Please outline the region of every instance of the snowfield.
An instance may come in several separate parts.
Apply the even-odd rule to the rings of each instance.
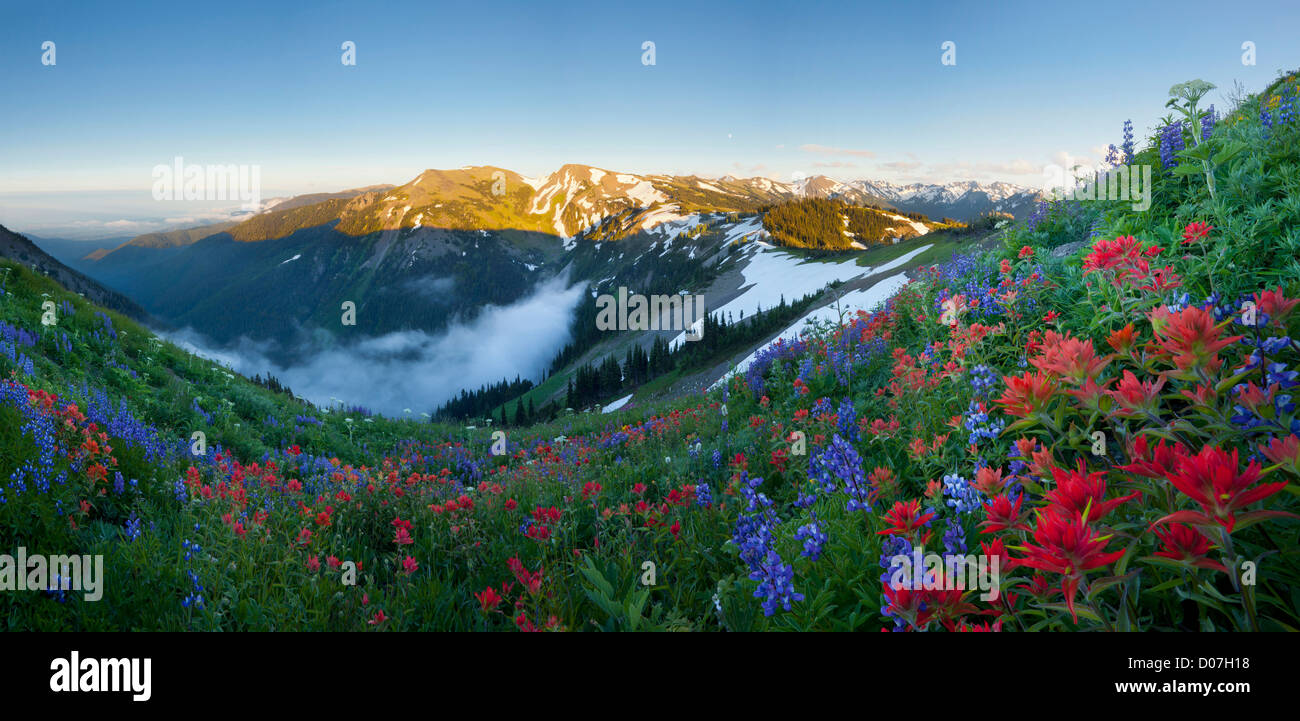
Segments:
[[[616,411],[623,407],[632,399],[633,395],[630,394],[607,405],[602,408],[602,413],[608,413]]]
[[[895,219],[901,221],[910,225],[919,235],[923,235],[929,233],[929,228],[922,223],[911,220],[903,216],[892,214],[890,214],[891,219]]]
[[[681,215],[677,205],[666,205],[647,212],[643,217],[641,223],[641,228],[647,231],[653,230],[671,239],[679,233],[690,230],[701,223],[701,217],[697,214]]]
[[[793,340],[799,338],[809,321],[824,322],[840,322],[842,312],[845,319],[850,318],[857,310],[872,311],[905,285],[908,281],[906,273],[899,273],[881,280],[871,287],[854,291],[846,294],[835,303],[814,310],[804,316],[742,360],[730,371],[710,386],[710,390],[719,387],[735,374],[743,374],[756,358],[759,352],[780,340]]]
[[[848,281],[860,277],[886,272],[904,264],[932,245],[926,244],[876,268],[859,266],[852,259],[837,263],[805,262],[788,252],[772,249],[756,243],[753,247],[757,248],[742,271],[745,291],[722,307],[708,309],[708,314],[722,313],[724,317],[730,312],[732,322],[740,321],[742,312],[747,316],[753,315],[759,308],[768,309],[777,306],[783,294],[788,304],[810,293],[818,291],[833,281]],[[673,346],[683,341],[685,333],[681,333],[669,345]]]
[[[668,197],[659,191],[648,181],[631,179],[627,181],[623,180],[626,176],[619,175],[618,180],[626,184],[634,183],[632,187],[624,192],[626,196],[636,202],[637,207],[649,207],[655,203],[667,201]]]
[[[762,218],[757,215],[752,217],[737,223],[727,231],[723,239],[723,246],[727,244],[742,238],[748,235],[757,233],[764,238],[767,234],[762,225]]]

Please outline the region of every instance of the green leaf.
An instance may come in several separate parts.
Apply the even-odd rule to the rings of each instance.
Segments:
[[[602,573],[595,567],[594,562],[590,557],[585,558],[585,565],[579,570],[588,581],[599,590],[606,598],[611,599],[614,595],[614,590],[611,584],[604,578]]]
[[[1213,156],[1212,162],[1216,165],[1222,165],[1237,155],[1249,148],[1248,145],[1239,141],[1233,141],[1228,143],[1225,147]]]
[[[1089,609],[1076,603],[1075,610],[1079,618],[1086,618],[1093,621],[1101,622],[1101,618]],[[1068,616],[1070,612],[1065,603],[1042,604],[1041,608],[1058,611]]]
[[[1087,597],[1091,599],[1098,594],[1114,585],[1121,583],[1134,576],[1137,572],[1133,572],[1120,576],[1116,576],[1100,578],[1095,580],[1091,583]]]
[[[643,589],[635,593],[629,599],[627,605],[628,626],[630,631],[636,631],[642,619],[641,612],[649,596],[649,589]]]

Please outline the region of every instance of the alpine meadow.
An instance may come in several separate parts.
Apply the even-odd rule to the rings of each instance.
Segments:
[[[460,7],[421,42],[394,37],[364,8],[258,8],[194,36],[194,59],[238,38],[242,54],[221,76],[164,66],[181,45],[133,46],[154,16],[140,7],[106,26],[124,45],[87,41],[85,23],[25,9],[1,35],[10,116],[0,127],[0,371],[0,616],[7,631],[441,631],[1292,632],[1300,625],[1300,75],[1300,46],[1271,36],[1299,19],[1293,6],[1258,10],[1166,49],[1149,10],[1105,3],[1097,22],[1151,48],[1091,70],[1040,56],[1067,23],[1045,9],[841,7],[842,21],[780,20],[831,9],[764,3],[683,9],[674,22],[642,10],[509,7],[496,22]],[[581,36],[570,26],[586,12],[612,13]],[[165,694],[165,660],[156,653],[152,685]],[[556,40],[519,47],[534,26]],[[1035,37],[1022,52],[1003,32]]]

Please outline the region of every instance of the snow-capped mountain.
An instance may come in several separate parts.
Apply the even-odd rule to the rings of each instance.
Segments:
[[[1019,218],[1031,213],[1041,192],[1002,182],[981,183],[976,181],[961,181],[942,184],[913,183],[909,184],[897,184],[886,181],[861,180],[841,181],[820,175],[802,179],[788,185],[775,184],[801,197],[841,198],[850,203],[874,205],[903,211],[920,213],[936,219],[946,217],[968,222],[991,213],[1005,213]]]
[[[425,171],[406,183],[288,199],[237,223],[143,236],[82,264],[88,275],[137,299],[147,310],[180,327],[193,325],[221,341],[231,340],[257,317],[260,334],[268,338],[293,332],[300,326],[336,327],[339,299],[354,300],[377,332],[437,328],[490,304],[511,303],[562,268],[598,283],[616,271],[632,281],[661,282],[668,266],[685,277],[708,258],[747,240],[772,240],[766,220],[775,221],[781,244],[821,248],[837,245],[801,235],[812,228],[792,210],[782,222],[771,213],[807,197],[843,200],[843,235],[861,248],[879,241],[879,232],[912,238],[932,227],[902,213],[920,213],[932,219],[971,220],[991,212],[1027,215],[1037,194],[1003,183],[895,184],[862,180],[844,182],[820,175],[785,184],[768,178],[706,177],[625,173],[570,163],[539,179],[489,165]],[[865,205],[877,206],[887,217],[872,217]]]
[[[836,195],[851,201],[883,203],[903,211],[922,213],[933,218],[947,217],[967,221],[992,213],[1006,213],[1018,218],[1031,213],[1040,195],[1039,191],[1003,182],[982,183],[975,181],[961,181],[942,184],[913,183],[909,184],[896,184],[885,181],[857,180],[842,184]]]

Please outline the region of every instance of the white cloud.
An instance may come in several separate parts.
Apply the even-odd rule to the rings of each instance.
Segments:
[[[567,279],[557,277],[541,284],[533,294],[509,306],[489,306],[473,321],[455,324],[436,336],[422,331],[402,331],[365,339],[345,346],[319,346],[301,352],[303,361],[284,367],[270,359],[271,345],[242,338],[232,347],[211,347],[206,339],[189,329],[167,336],[178,345],[223,364],[246,376],[272,374],[299,396],[326,406],[331,397],[389,415],[399,416],[405,407],[429,412],[464,389],[472,389],[518,375],[536,380],[561,346],[569,340],[569,321],[585,287],[581,284],[566,287]]]

